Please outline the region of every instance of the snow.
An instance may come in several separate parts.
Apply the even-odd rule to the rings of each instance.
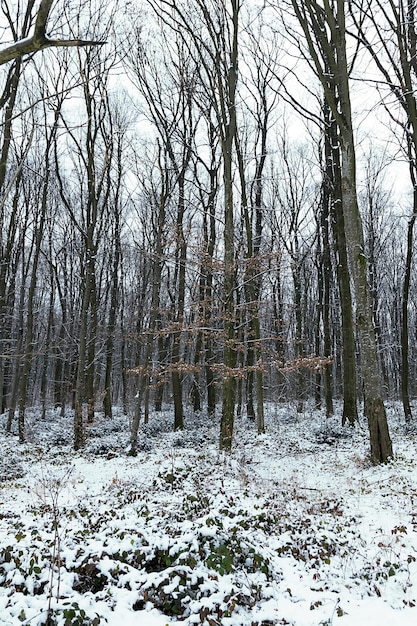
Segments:
[[[48,607],[54,624],[95,624],[161,626],[205,624],[209,626],[269,626],[273,624],[367,626],[414,626],[417,622],[417,481],[416,432],[405,432],[399,404],[387,405],[395,457],[388,465],[371,466],[366,425],[362,423],[354,429],[340,427],[340,417],[328,419],[310,406],[299,416],[291,404],[268,404],[266,412],[267,434],[258,437],[253,424],[243,418],[236,420],[236,438],[231,455],[218,452],[218,421],[189,413],[184,432],[172,432],[173,416],[170,408],[152,417],[139,434],[137,458],[128,457],[129,418],[118,412],[110,422],[99,416],[87,429],[87,446],[81,453],[71,451],[72,416],[50,411],[42,422],[36,409],[27,412],[28,443],[19,445],[16,436],[4,434],[6,416],[0,417],[2,456],[0,465],[0,625],[45,624]]]

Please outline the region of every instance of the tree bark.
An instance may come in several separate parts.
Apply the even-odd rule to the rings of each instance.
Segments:
[[[364,252],[364,243],[362,225],[356,195],[356,188],[355,157],[352,131],[350,127],[341,129],[342,186],[343,208],[348,252],[355,290],[356,305],[357,311],[356,320],[360,343],[362,375],[364,387],[364,399],[370,436],[371,458],[374,463],[386,462],[392,455],[392,447],[383,400],[378,364],[375,332],[373,324],[372,307],[368,282],[366,258]],[[349,107],[346,98],[347,94],[341,100],[345,110]]]
[[[105,41],[88,41],[80,39],[51,39],[46,36],[46,29],[49,16],[54,0],[41,0],[37,13],[33,35],[29,37],[25,37],[7,46],[0,51],[0,66],[15,59],[20,59],[24,56],[30,55],[47,48],[54,47],[79,47],[103,45]]]
[[[392,455],[392,447],[384,404],[382,398],[381,382],[379,373],[375,332],[373,324],[372,306],[368,281],[362,222],[358,206],[356,186],[356,163],[350,99],[348,67],[346,52],[344,8],[344,0],[337,0],[337,22],[338,28],[335,33],[335,42],[339,74],[338,79],[338,90],[343,120],[339,125],[341,154],[342,200],[348,253],[355,291],[357,314],[356,318],[360,344],[362,375],[370,438],[371,458],[374,463],[386,462]]]
[[[334,7],[325,2],[323,7],[318,6],[314,1],[307,0],[300,6],[296,0],[292,0],[292,6],[306,37],[308,48],[324,91],[324,96],[338,127],[341,156],[341,178],[342,206],[350,270],[352,275],[355,293],[357,316],[357,323],[365,398],[365,404],[370,436],[371,458],[374,463],[384,462],[392,456],[392,444],[390,439],[379,374],[375,333],[373,325],[372,310],[368,280],[362,223],[357,200],[356,179],[356,163],[349,84],[349,77],[346,42],[345,7],[345,0],[336,0]],[[333,77],[332,84],[328,83],[328,70]],[[332,89],[333,81],[337,97]]]
[[[324,108],[325,136],[326,183],[329,187],[329,193],[331,200],[330,218],[335,245],[336,263],[336,273],[339,292],[341,310],[342,340],[343,396],[342,425],[348,424],[352,426],[358,421],[357,400],[356,355],[353,309],[345,230],[343,213],[342,184],[340,157],[340,147],[338,141],[338,131],[337,126],[329,106],[325,103]],[[334,80],[331,81],[329,86],[336,99]]]
[[[230,451],[232,446],[235,406],[236,382],[234,372],[237,360],[236,344],[235,273],[234,215],[233,182],[233,146],[235,145],[237,130],[236,101],[236,92],[238,76],[238,31],[240,3],[236,0],[232,0],[231,22],[230,27],[232,31],[229,54],[229,60],[226,77],[224,100],[222,106],[228,108],[224,123],[222,140],[224,196],[224,265],[223,288],[224,312],[224,349],[223,354],[225,373],[223,387],[222,412],[220,428],[220,449]]]

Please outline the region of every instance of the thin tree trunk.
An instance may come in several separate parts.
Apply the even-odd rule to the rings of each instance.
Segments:
[[[224,311],[224,347],[223,356],[225,372],[223,386],[222,411],[220,427],[220,449],[230,451],[232,446],[235,408],[236,384],[234,372],[237,356],[236,350],[235,307],[235,276],[234,209],[233,190],[234,184],[232,167],[233,163],[233,149],[237,134],[236,103],[236,91],[238,76],[238,20],[240,5],[232,1],[231,27],[232,31],[231,38],[230,60],[227,68],[226,101],[222,104],[227,106],[227,115],[222,142],[223,168],[223,178],[225,194],[224,203],[224,264],[223,289]]]
[[[160,297],[163,256],[164,234],[166,215],[166,204],[168,191],[167,182],[162,164],[160,150],[159,155],[159,169],[161,173],[162,186],[157,209],[156,222],[156,230],[154,248],[154,256],[152,262],[151,281],[152,287],[148,330],[146,338],[143,361],[143,370],[139,375],[138,391],[134,418],[131,430],[131,441],[129,454],[135,455],[139,424],[143,405],[144,423],[148,423],[149,419],[150,388],[152,361],[152,357],[156,340],[158,346],[162,339],[160,332]]]
[[[84,420],[83,409],[85,401],[85,380],[87,364],[87,343],[88,321],[90,292],[90,285],[92,278],[91,273],[90,260],[87,256],[82,297],[82,302],[80,314],[79,341],[77,365],[77,372],[75,384],[74,411],[74,446],[75,452],[84,446]]]
[[[0,157],[0,225],[3,230],[1,239],[0,258],[0,410],[2,414],[6,410],[7,378],[6,372],[11,369],[9,361],[5,358],[9,324],[7,322],[7,275],[11,268],[12,259],[11,259],[18,221],[16,217],[18,208],[18,189],[20,184],[22,173],[21,167],[17,168],[14,182],[15,192],[12,207],[12,212],[9,219],[9,228],[6,236],[4,208],[6,197],[6,178],[9,153],[12,140],[12,126],[19,82],[20,78],[22,59],[16,59],[10,68],[1,99],[2,107],[6,102],[2,127],[2,141]],[[3,236],[6,240],[3,248]]]
[[[223,359],[225,371],[223,385],[222,411],[220,429],[220,449],[230,451],[232,446],[234,423],[236,384],[234,370],[236,366],[235,305],[235,269],[234,246],[233,191],[232,163],[231,159],[234,131],[230,130],[229,141],[225,141],[223,146],[224,168],[225,201],[224,218],[224,278],[223,288],[224,310],[224,344]]]
[[[93,423],[95,414],[95,398],[96,394],[95,383],[95,378],[96,342],[98,331],[98,314],[97,287],[95,274],[96,270],[95,256],[95,245],[94,247],[94,262],[92,262],[92,268],[89,304],[89,322],[87,326],[88,337],[87,348],[87,356],[85,382],[85,387],[87,415],[87,423]]]
[[[184,191],[185,181],[184,177],[185,171],[183,171],[178,182],[179,200],[178,206],[176,227],[177,231],[176,235],[177,239],[176,267],[177,283],[177,301],[176,305],[177,309],[175,316],[175,325],[179,330],[173,334],[172,363],[173,367],[172,376],[172,383],[174,402],[174,430],[180,430],[184,428],[184,418],[182,382],[182,372],[178,369],[180,360],[182,327],[184,319],[185,293],[185,278],[187,246],[185,241],[183,220],[184,216],[185,204]]]
[[[46,414],[48,391],[48,369],[50,365],[51,357],[51,352],[50,348],[52,336],[52,330],[54,319],[54,304],[55,300],[54,293],[54,278],[52,270],[50,272],[50,294],[48,312],[48,318],[46,336],[46,346],[42,361],[41,387],[40,389],[42,412],[42,419],[45,419]],[[51,242],[50,240],[49,250],[51,251]]]
[[[241,187],[241,199],[244,227],[246,235],[246,265],[244,283],[244,292],[245,296],[248,333],[246,344],[246,401],[247,415],[250,420],[257,420],[257,426],[258,434],[263,434],[264,428],[263,374],[261,360],[261,336],[259,316],[260,270],[259,262],[262,228],[262,173],[266,152],[266,128],[264,128],[262,139],[262,156],[256,168],[255,217],[255,237],[252,232],[252,219],[249,211],[243,157],[240,144],[237,138],[235,140]],[[256,392],[256,405],[257,409],[255,412],[255,390]]]
[[[292,260],[294,267],[293,272],[294,294],[294,302],[296,326],[295,331],[295,354],[297,359],[301,359],[304,355],[303,321],[302,298],[302,286],[301,267],[299,259],[297,238],[295,238],[296,245],[295,254]],[[305,393],[305,384],[304,373],[301,367],[298,367],[296,373],[296,385],[295,389],[296,393],[296,410],[298,414],[302,413],[304,409]]]
[[[121,243],[120,206],[120,195],[123,176],[123,132],[119,127],[118,132],[116,169],[117,173],[114,196],[112,200],[114,206],[113,213],[113,259],[111,277],[110,305],[107,328],[105,377],[103,405],[104,413],[107,418],[112,418],[112,376],[113,364],[114,338],[116,330],[116,322],[119,303],[120,292],[119,285],[119,275],[122,256]],[[108,185],[111,186],[110,173],[110,169],[107,176],[109,176]]]
[[[330,304],[331,282],[331,258],[330,253],[329,230],[330,215],[329,206],[326,200],[326,205],[321,218],[321,226],[323,237],[323,344],[324,356],[329,359],[332,355],[332,344],[330,324]],[[332,363],[326,363],[323,371],[324,385],[324,392],[326,412],[327,417],[333,415],[332,370]]]
[[[413,232],[417,214],[417,190],[415,186],[414,191],[414,203],[415,209],[408,223],[407,236],[407,244],[405,270],[403,283],[401,308],[402,312],[401,319],[401,395],[405,419],[409,423],[412,419],[412,413],[410,401],[409,386],[409,341],[408,318],[408,310],[412,264],[413,248]]]
[[[28,268],[29,263],[25,259],[25,254],[23,250],[22,257],[22,274],[18,308],[19,316],[17,326],[17,339],[15,347],[16,364],[14,369],[12,382],[8,412],[8,416],[6,428],[6,432],[11,432],[12,425],[14,420],[18,399],[20,372],[22,365],[22,357],[24,342],[24,307],[26,291],[26,284]],[[24,432],[22,432],[22,442],[24,439]]]
[[[19,406],[18,423],[19,441],[24,443],[25,437],[25,415],[28,383],[32,361],[32,356],[34,344],[34,301],[38,278],[38,268],[46,221],[50,180],[50,170],[49,166],[50,156],[50,152],[53,146],[60,112],[61,104],[59,101],[58,106],[54,113],[54,122],[50,134],[47,138],[44,156],[44,161],[46,166],[40,200],[40,211],[35,224],[32,270],[27,297],[26,308],[26,315],[24,351],[24,357],[19,373]]]

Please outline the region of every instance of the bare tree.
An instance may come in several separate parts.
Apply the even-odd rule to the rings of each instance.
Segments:
[[[323,337],[323,351],[325,356],[331,357],[333,352],[332,347],[332,339],[330,315],[331,311],[332,271],[331,240],[331,219],[332,199],[331,186],[328,182],[328,171],[325,164],[320,198],[319,211],[317,218],[317,250],[316,254],[318,302],[316,324],[316,336],[315,340],[316,346],[315,355],[320,354],[321,325]],[[327,418],[333,414],[332,363],[327,363],[322,371],[318,370],[316,377],[316,406],[321,407],[321,396],[322,378],[323,383],[326,413]],[[325,141],[325,163],[329,165],[327,150],[329,143]]]
[[[307,0],[301,5],[295,0],[291,0],[292,8],[305,37],[309,56],[323,88],[326,101],[337,123],[341,154],[341,181],[343,213],[350,269],[352,274],[355,293],[361,362],[365,399],[365,410],[368,420],[372,462],[377,463],[385,461],[392,456],[392,444],[390,439],[379,374],[376,342],[373,321],[371,298],[368,280],[362,223],[357,200],[355,147],[349,81],[349,65],[347,55],[345,13],[345,4],[343,0],[317,2],[313,0]],[[334,78],[337,100],[328,85],[327,72]]]
[[[323,158],[323,204],[330,205],[324,210],[330,220],[334,243],[335,262],[340,304],[342,340],[343,400],[342,424],[354,425],[358,421],[357,398],[356,350],[350,273],[348,259],[346,236],[343,212],[341,158],[337,124],[331,109],[325,100],[323,104],[324,137]],[[337,98],[335,83],[332,75],[328,73],[327,77],[329,90],[334,94],[334,100]],[[328,227],[328,222],[324,227]]]
[[[35,299],[38,277],[38,270],[44,236],[50,204],[49,198],[52,155],[62,104],[62,97],[54,108],[52,120],[47,124],[47,112],[44,105],[44,127],[49,129],[45,139],[45,148],[42,160],[45,168],[41,185],[36,181],[32,181],[32,185],[39,188],[39,194],[35,193],[33,188],[25,189],[25,183],[23,189],[29,203],[30,198],[35,199],[38,209],[33,211],[35,218],[33,225],[33,248],[31,268],[31,273],[26,301],[25,338],[23,351],[24,355],[18,372],[19,382],[19,412],[18,419],[19,441],[24,443],[25,437],[25,412],[27,397],[27,390],[33,354],[35,324],[34,313]],[[35,171],[41,169],[36,166]]]
[[[219,3],[211,0],[196,0],[191,4],[169,0],[149,0],[155,11],[174,32],[180,36],[199,70],[200,79],[211,102],[215,113],[223,160],[224,216],[223,236],[224,242],[223,277],[224,337],[222,376],[223,382],[222,415],[220,431],[220,449],[230,450],[232,444],[235,408],[235,368],[236,364],[235,299],[235,268],[234,193],[233,159],[237,130],[237,99],[239,19],[242,0],[225,0]]]
[[[246,241],[244,281],[244,292],[248,330],[246,344],[246,406],[249,419],[257,419],[257,433],[264,433],[264,406],[262,348],[260,310],[260,298],[262,287],[263,263],[262,235],[264,224],[264,177],[268,154],[268,136],[272,123],[273,113],[278,97],[278,86],[275,78],[277,71],[280,48],[277,36],[268,29],[268,25],[262,19],[261,14],[256,21],[249,19],[249,24],[244,30],[249,42],[244,50],[245,73],[249,75],[243,82],[242,91],[251,95],[243,98],[246,104],[249,127],[247,131],[248,136],[245,147],[237,136],[236,141],[236,150],[239,167],[241,191],[241,207]],[[254,391],[256,395],[256,412],[254,401]]]
[[[113,51],[104,56],[97,47],[83,52],[79,51],[78,71],[82,79],[82,93],[84,109],[79,111],[84,123],[80,128],[68,114],[60,116],[69,138],[70,151],[80,193],[74,197],[66,188],[62,176],[62,166],[57,168],[61,199],[80,236],[81,298],[79,317],[79,341],[76,372],[75,393],[74,438],[75,449],[79,449],[84,443],[84,409],[86,404],[88,422],[92,421],[94,414],[96,377],[95,376],[97,340],[99,333],[98,319],[101,291],[100,279],[101,273],[98,269],[103,233],[109,212],[112,184],[110,173],[113,161],[115,144],[112,137],[107,94],[107,81],[115,62],[115,57]]]
[[[5,45],[0,51],[0,66],[10,62],[0,99],[0,110],[5,113],[2,122],[2,133],[0,163],[0,313],[0,339],[2,347],[4,346],[3,334],[7,328],[5,317],[8,304],[7,287],[7,276],[13,266],[12,258],[15,245],[16,223],[15,219],[18,203],[14,200],[8,228],[4,209],[8,196],[14,185],[21,177],[21,170],[30,148],[31,140],[21,152],[20,162],[13,162],[13,169],[8,168],[10,149],[13,137],[13,122],[23,112],[17,108],[19,90],[25,57],[31,59],[34,54],[40,50],[53,47],[77,47],[101,45],[103,41],[90,41],[77,37],[51,37],[47,34],[48,26],[54,0],[42,0],[36,8],[36,0],[28,0],[23,8],[22,3],[12,3],[5,0],[1,5],[1,11],[6,25],[4,32],[9,31],[11,43]],[[4,409],[4,387],[7,376],[7,363],[1,355],[0,360],[0,386],[2,399],[1,404]],[[23,103],[24,110],[36,106],[29,99]],[[61,26],[71,30],[72,25],[65,24],[66,12],[64,10]],[[40,101],[45,97],[44,93],[39,96]],[[33,131],[28,134],[29,138],[33,137]],[[8,178],[8,169],[12,172]]]
[[[210,153],[210,159],[198,157],[195,160],[195,176],[197,191],[197,201],[202,208],[202,241],[200,245],[198,292],[197,333],[194,356],[194,370],[191,391],[193,406],[196,411],[201,409],[201,403],[199,381],[199,363],[204,367],[207,402],[207,412],[210,417],[214,417],[216,409],[216,394],[214,373],[211,365],[214,361],[213,348],[213,333],[211,321],[214,316],[214,276],[215,254],[217,234],[216,229],[217,198],[219,194],[220,162],[218,146],[218,140],[212,106],[200,99],[199,104],[203,119],[206,126],[207,140]]]
[[[306,151],[306,146],[299,145],[292,149],[285,129],[280,144],[280,159],[276,167],[274,188],[277,204],[278,214],[275,220],[276,228],[289,260],[289,266],[291,271],[293,286],[293,316],[295,320],[293,338],[293,350],[292,359],[299,362],[300,366],[296,372],[296,380],[295,389],[297,412],[302,412],[307,395],[307,388],[305,376],[301,363],[306,356],[306,303],[305,299],[306,287],[304,279],[306,260],[311,251],[315,235],[314,229],[312,225],[313,211],[317,202],[314,191],[314,174],[311,167],[312,160]]]
[[[407,246],[402,293],[401,350],[401,394],[406,422],[412,419],[409,388],[409,331],[408,326],[410,289],[413,254],[414,228],[417,217],[417,101],[415,93],[417,74],[416,52],[417,48],[417,35],[415,17],[416,8],[414,0],[402,0],[388,3],[378,0],[372,3],[368,0],[364,2],[349,1],[349,4],[357,31],[357,37],[371,56],[382,78],[377,84],[382,96],[386,93],[391,93],[399,106],[399,111],[394,110],[392,104],[386,104],[383,96],[381,102],[388,112],[390,118],[400,130],[399,142],[408,162],[410,179],[413,191],[413,205],[407,228]]]

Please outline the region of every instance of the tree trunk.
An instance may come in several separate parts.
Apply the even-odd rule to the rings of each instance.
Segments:
[[[185,170],[182,170],[178,184],[178,191],[179,195],[177,212],[176,229],[176,257],[177,297],[175,319],[175,326],[179,329],[173,335],[173,343],[171,359],[173,368],[172,375],[172,383],[174,402],[174,430],[180,430],[184,428],[184,418],[182,380],[182,372],[178,369],[181,355],[181,343],[182,329],[184,318],[185,294],[185,278],[187,247],[185,240],[183,223],[185,207]]]
[[[392,447],[384,404],[382,398],[381,382],[379,373],[375,332],[373,324],[372,306],[368,281],[367,270],[362,223],[357,200],[356,181],[356,164],[349,87],[349,79],[346,52],[344,8],[344,0],[337,0],[338,22],[337,38],[335,42],[337,55],[339,75],[338,80],[338,89],[343,120],[339,125],[341,154],[342,194],[342,202],[349,261],[354,283],[357,314],[356,318],[360,345],[362,373],[370,439],[371,458],[374,463],[386,462],[392,455]]]
[[[336,273],[339,291],[341,311],[342,337],[343,400],[342,425],[348,424],[352,426],[358,421],[357,398],[356,353],[352,298],[343,210],[342,191],[342,181],[340,157],[340,147],[338,141],[338,131],[337,126],[329,106],[324,104],[324,118],[326,131],[325,138],[326,182],[329,187],[332,200],[331,215],[331,221],[335,245],[336,263]],[[335,86],[332,81],[329,86],[335,98]]]
[[[95,414],[95,405],[96,387],[95,382],[96,360],[96,343],[98,331],[98,296],[97,291],[95,261],[96,253],[94,248],[94,259],[91,278],[91,290],[89,302],[89,322],[87,326],[88,330],[87,357],[86,367],[85,386],[87,417],[87,423],[93,423]]]
[[[52,126],[50,134],[46,139],[46,144],[44,156],[44,161],[46,168],[39,200],[39,214],[36,216],[34,230],[34,244],[32,266],[32,270],[27,297],[26,306],[26,316],[24,350],[24,355],[19,374],[19,408],[18,421],[19,441],[24,443],[25,437],[25,415],[27,395],[27,390],[32,360],[34,337],[34,302],[38,276],[38,268],[42,245],[48,207],[48,199],[50,180],[50,152],[53,145],[55,135],[57,128],[61,104],[60,102],[54,113],[54,123]]]
[[[388,460],[392,455],[392,447],[382,395],[378,364],[375,331],[373,325],[372,307],[368,282],[366,258],[364,252],[364,243],[361,219],[357,202],[356,191],[355,157],[353,139],[353,133],[350,128],[341,128],[342,188],[343,210],[349,259],[354,282],[357,313],[357,324],[361,356],[362,375],[364,387],[364,396],[370,436],[371,456],[373,463],[379,463]],[[342,100],[343,111],[347,106],[346,99]]]
[[[331,282],[331,262],[329,237],[330,217],[329,202],[330,198],[325,198],[325,202],[322,209],[321,220],[321,227],[323,246],[323,299],[322,304],[323,326],[323,346],[324,356],[329,359],[332,355],[332,346],[330,322],[330,304]],[[333,414],[332,370],[332,363],[328,363],[324,365],[323,372],[324,393],[326,412],[326,416],[329,417]]]
[[[230,451],[232,446],[234,422],[236,383],[234,371],[237,359],[236,344],[235,278],[234,211],[233,190],[234,184],[232,168],[233,164],[233,148],[236,142],[237,130],[236,105],[236,91],[238,76],[238,19],[240,7],[239,3],[232,1],[231,25],[231,46],[225,87],[227,95],[222,105],[227,107],[227,114],[223,119],[224,125],[222,141],[224,196],[224,264],[223,287],[224,313],[224,339],[223,364],[225,370],[223,388],[222,411],[220,430],[220,449]]]
[[[2,130],[2,141],[0,157],[0,226],[2,230],[0,265],[0,413],[5,412],[7,404],[6,399],[8,386],[7,381],[7,372],[11,369],[9,360],[4,356],[7,352],[6,347],[8,340],[8,329],[11,325],[7,323],[7,275],[12,269],[12,254],[18,222],[16,218],[18,210],[18,191],[22,174],[21,166],[17,169],[14,183],[15,191],[9,223],[9,229],[6,229],[4,214],[4,204],[8,190],[5,185],[8,159],[12,138],[12,126],[19,82],[21,73],[22,60],[18,58],[10,68],[3,93],[0,98],[2,102],[6,101]]]
[[[111,285],[109,313],[107,327],[105,376],[103,405],[104,413],[107,418],[112,418],[112,378],[114,339],[116,328],[117,311],[119,300],[119,277],[121,258],[121,236],[119,196],[120,194],[120,186],[122,182],[122,162],[121,144],[118,145],[118,179],[116,182],[116,191],[114,201],[114,213],[113,217],[114,221],[113,240],[114,249],[113,254],[113,262],[111,276]]]
[[[224,310],[224,344],[223,359],[224,369],[222,411],[220,429],[220,449],[230,451],[232,445],[234,422],[236,383],[234,373],[234,369],[236,365],[235,306],[235,276],[233,198],[232,155],[232,148],[234,137],[234,132],[230,131],[229,141],[223,146],[225,195],[224,224],[224,269],[223,288]]]
[[[401,396],[406,423],[412,421],[412,413],[410,401],[409,386],[409,342],[408,319],[408,310],[413,249],[413,232],[417,214],[417,191],[414,187],[414,211],[408,223],[407,236],[407,244],[405,270],[403,283],[401,308],[402,312],[401,319]]]
[[[55,300],[54,277],[52,269],[50,269],[50,293],[48,311],[48,317],[46,335],[46,345],[42,360],[40,393],[42,410],[42,419],[46,418],[47,401],[49,388],[48,387],[48,369],[50,365],[51,357],[51,353],[50,346],[52,342],[52,331],[54,319],[54,306]],[[50,233],[49,242],[49,250],[50,260],[52,257],[52,246],[51,237],[52,233]]]
[[[83,412],[84,404],[86,399],[85,380],[87,364],[87,341],[88,323],[89,301],[90,296],[91,268],[90,266],[91,262],[87,256],[82,297],[82,302],[80,314],[79,341],[77,364],[77,372],[75,384],[74,413],[74,451],[80,450],[84,445],[84,417]]]
[[[343,392],[343,401],[342,424],[348,423],[352,426],[358,421],[357,402],[356,352],[352,298],[350,282],[350,275],[347,256],[346,239],[341,198],[335,202],[332,221],[336,245],[337,263],[337,275],[341,308],[342,342]]]

